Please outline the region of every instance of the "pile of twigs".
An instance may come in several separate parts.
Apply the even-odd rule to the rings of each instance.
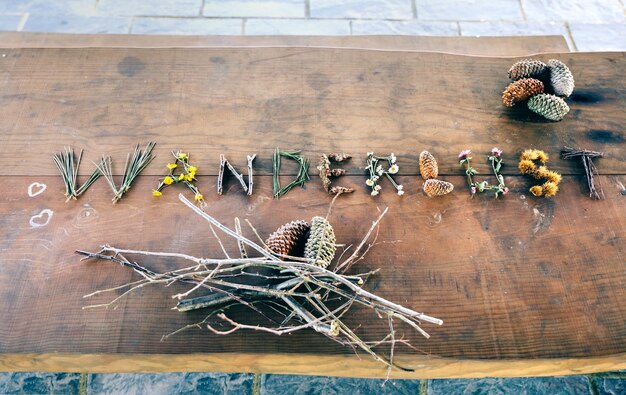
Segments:
[[[76,251],[88,258],[96,258],[108,260],[129,268],[142,275],[140,280],[110,289],[97,291],[84,297],[125,289],[122,294],[109,303],[88,306],[84,308],[111,307],[128,294],[147,285],[156,284],[167,286],[175,282],[189,284],[190,289],[172,296],[179,301],[175,309],[185,311],[206,308],[209,315],[201,322],[186,326],[163,337],[163,339],[186,329],[206,327],[215,334],[226,335],[242,329],[249,329],[281,335],[311,328],[340,344],[365,351],[378,361],[387,365],[389,375],[392,366],[407,371],[393,362],[394,348],[398,344],[412,347],[407,340],[396,334],[395,323],[399,321],[404,323],[428,338],[428,334],[421,328],[423,322],[441,325],[443,321],[402,306],[367,291],[362,287],[370,276],[378,271],[349,275],[345,272],[359,261],[376,242],[378,224],[386,213],[386,208],[374,222],[364,238],[347,259],[335,263],[330,270],[315,265],[314,260],[277,254],[243,236],[238,226],[233,230],[225,226],[186,199],[183,195],[179,195],[180,200],[197,214],[229,236],[237,240],[241,257],[231,258],[218,238],[226,259],[199,258],[180,253],[152,252],[116,248],[105,244],[99,252]],[[370,308],[389,325],[389,332],[384,338],[376,341],[364,341],[341,320],[355,304]],[[130,255],[168,258],[191,262],[190,266],[164,273],[157,273],[125,257]],[[235,321],[228,313],[229,308],[238,305],[246,306],[268,322],[266,326]],[[388,357],[375,349],[382,345],[390,346]],[[212,291],[207,295],[199,296],[192,295],[202,290]],[[249,257],[246,248],[254,250],[257,257]]]

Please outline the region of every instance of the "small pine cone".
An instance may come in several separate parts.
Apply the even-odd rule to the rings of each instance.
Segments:
[[[533,77],[537,77],[547,71],[547,65],[541,61],[529,59],[525,59],[517,62],[508,70],[508,75],[511,80],[517,80],[522,78]]]
[[[316,265],[324,268],[328,267],[334,258],[336,251],[336,239],[333,227],[330,224],[324,217],[317,216],[312,219],[312,221],[310,233],[305,245],[304,256],[309,259],[314,259]]]
[[[438,175],[438,165],[436,160],[432,154],[427,151],[421,151],[419,158],[419,167],[422,178],[426,180],[433,178],[436,178]]]
[[[451,192],[454,188],[453,184],[445,181],[434,179],[428,179],[424,184],[423,189],[426,194],[430,197],[439,196],[445,195]]]
[[[524,101],[537,94],[544,93],[544,84],[539,80],[532,78],[523,78],[510,84],[503,93],[502,98],[503,104],[508,107],[513,107],[516,102]]]
[[[549,94],[538,94],[538,95],[531,97],[528,102],[528,108],[532,111],[552,121],[560,121],[569,112],[569,108],[566,102],[561,98],[557,96]]]
[[[550,82],[555,94],[561,96],[569,97],[572,93],[575,87],[573,75],[567,66],[562,62],[555,59],[550,59],[547,64],[550,70]]]
[[[296,256],[302,257],[303,253],[303,248],[311,226],[306,221],[300,220],[295,220],[283,225],[270,235],[265,244],[267,245],[268,249],[278,254]]]

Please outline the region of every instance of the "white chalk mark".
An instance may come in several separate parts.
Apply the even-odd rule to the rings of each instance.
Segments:
[[[47,187],[47,185],[42,183],[36,182],[34,182],[28,186],[28,196],[33,197],[37,196],[45,191]]]
[[[29,221],[31,228],[35,228],[44,227],[49,224],[53,215],[53,211],[49,209],[44,209],[38,214],[31,217]]]

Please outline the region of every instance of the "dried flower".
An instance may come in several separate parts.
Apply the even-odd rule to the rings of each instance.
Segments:
[[[491,164],[492,170],[495,176],[498,181],[498,185],[490,185],[487,181],[477,182],[472,178],[479,172],[474,168],[472,167],[470,162],[472,158],[467,155],[472,151],[468,150],[462,151],[467,153],[460,162],[461,166],[465,165],[465,171],[472,198],[477,192],[493,191],[497,199],[500,194],[504,195],[508,189],[504,183],[504,178],[500,173],[502,162],[502,155],[503,151],[495,147],[491,149],[491,154],[488,158]]]
[[[404,195],[405,192],[403,190],[399,190],[398,189],[397,194],[400,196]]]
[[[466,159],[470,154],[471,156],[471,150],[463,150],[459,153],[458,158],[461,160]]]
[[[393,179],[392,174],[397,174],[399,170],[399,166],[396,162],[397,158],[393,153],[388,156],[384,157],[377,156],[370,152],[366,159],[366,165],[365,169],[369,172],[369,177],[366,181],[366,185],[372,189],[371,196],[377,196],[382,188],[378,183],[381,176],[385,176],[392,184],[397,191],[402,191],[403,187]],[[387,162],[389,169],[385,170],[382,163]],[[403,194],[398,193],[401,197]]]
[[[561,175],[556,172],[549,170],[545,164],[547,162],[548,156],[546,153],[540,150],[533,149],[523,151],[520,157],[520,161],[518,166],[522,174],[532,175],[536,179],[546,179],[546,182],[542,185],[536,185],[530,188],[530,192],[535,196],[553,197],[558,191],[558,185],[561,180]],[[535,161],[538,161],[544,165],[539,166],[535,165]]]
[[[317,166],[318,173],[324,188],[327,192],[332,194],[343,193],[349,193],[354,192],[353,188],[338,186],[331,186],[332,182],[330,177],[338,177],[346,173],[344,169],[330,169],[331,158],[336,162],[342,162],[351,158],[348,154],[343,153],[339,154],[321,155],[320,159]],[[365,183],[369,186],[373,186],[373,181],[370,179]]]

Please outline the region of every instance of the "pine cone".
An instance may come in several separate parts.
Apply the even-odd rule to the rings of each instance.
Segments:
[[[539,94],[530,98],[528,102],[528,108],[532,111],[552,121],[560,121],[569,111],[569,107],[563,99],[557,96],[548,94]]]
[[[509,69],[508,74],[509,78],[513,80],[517,80],[522,78],[533,77],[538,77],[542,74],[547,71],[547,65],[541,61],[529,59],[525,59],[517,62]]]
[[[503,93],[502,98],[503,104],[508,107],[512,107],[517,102],[526,100],[533,96],[544,92],[544,84],[539,80],[532,78],[523,78],[510,84]]]
[[[575,86],[573,76],[568,67],[562,62],[555,59],[550,59],[547,64],[550,70],[550,82],[556,95],[568,97],[572,94]]]
[[[336,240],[333,228],[325,218],[316,215],[312,220],[311,230],[305,246],[304,256],[309,259],[314,259],[316,265],[325,268],[329,266],[335,256],[336,250]]]
[[[303,248],[306,241],[307,235],[310,229],[310,225],[306,221],[300,220],[295,220],[283,225],[270,235],[265,243],[267,245],[268,249],[278,254],[302,257],[304,252]]]
[[[433,178],[436,178],[438,175],[438,165],[436,160],[432,154],[427,151],[421,151],[419,158],[419,167],[422,178],[426,180]]]
[[[434,179],[428,179],[424,184],[423,189],[426,194],[430,197],[439,196],[445,195],[451,192],[454,188],[453,184],[445,181]]]

